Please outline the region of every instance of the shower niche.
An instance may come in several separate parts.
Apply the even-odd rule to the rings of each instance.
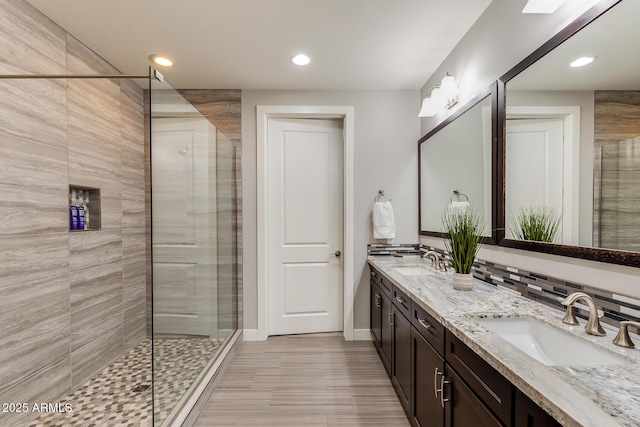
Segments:
[[[69,229],[71,232],[101,230],[100,188],[96,188],[74,185],[69,185]]]

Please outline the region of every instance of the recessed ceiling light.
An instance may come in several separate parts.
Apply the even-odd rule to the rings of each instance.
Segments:
[[[581,67],[589,64],[593,62],[596,58],[592,56],[584,56],[586,57],[581,57],[577,59],[570,63],[570,66],[575,68],[577,67]]]
[[[158,65],[166,67],[170,67],[174,65],[173,61],[171,59],[164,55],[156,54],[154,54],[149,57],[151,61]]]
[[[553,13],[563,4],[565,0],[529,0],[525,6],[522,11],[523,14],[548,14]]]
[[[303,54],[298,54],[291,57],[290,60],[293,64],[301,66],[308,65],[311,61],[309,57],[307,55]]]

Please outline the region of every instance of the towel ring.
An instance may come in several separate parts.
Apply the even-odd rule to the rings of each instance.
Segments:
[[[453,194],[458,198],[458,201],[460,201],[460,197],[462,196],[466,199],[463,201],[469,201],[469,200],[468,196],[463,193],[459,192],[459,190],[455,189],[457,190],[453,190]]]
[[[384,190],[379,190],[378,193],[378,195],[374,197],[374,203],[377,202],[379,202],[381,197],[384,197]],[[391,202],[391,198],[389,198],[389,202]]]

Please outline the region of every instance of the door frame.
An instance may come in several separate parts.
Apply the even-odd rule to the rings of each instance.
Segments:
[[[564,157],[563,188],[563,216],[562,220],[563,230],[563,239],[568,238],[572,241],[564,244],[577,245],[580,233],[579,227],[580,173],[580,127],[581,123],[580,106],[507,106],[506,113],[506,119],[543,119],[547,118],[563,120],[564,145],[563,143]]]
[[[268,192],[267,187],[268,166],[267,161],[267,123],[270,118],[319,119],[343,119],[343,149],[344,159],[343,182],[343,200],[344,204],[343,231],[343,333],[345,340],[352,341],[354,332],[355,285],[354,274],[354,201],[355,197],[354,186],[354,160],[355,152],[354,129],[354,106],[304,106],[258,105],[256,114],[257,136],[257,325],[257,340],[263,341],[268,338],[268,294],[269,290],[268,275],[268,243],[267,236],[269,219],[267,213]]]

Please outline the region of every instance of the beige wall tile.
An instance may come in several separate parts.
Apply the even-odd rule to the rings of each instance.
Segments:
[[[122,333],[123,319],[123,295],[118,295],[113,298],[101,302],[72,312],[71,317],[71,351],[73,352],[89,344],[97,338],[118,330]]]
[[[87,345],[71,353],[72,388],[81,384],[110,363],[123,353],[123,326],[102,335]]]
[[[58,276],[68,273],[69,264],[69,251],[68,232],[47,234],[8,236],[0,236],[0,258],[2,262],[0,266],[0,288],[8,285],[40,279]]]
[[[70,318],[68,312],[58,316],[51,317],[28,329],[0,340],[0,390],[4,390],[26,380],[36,373],[45,368],[53,361],[69,356],[69,344]]]
[[[74,233],[69,235],[70,258],[69,265],[71,271],[84,269],[96,266],[122,261],[122,234],[121,230],[117,230],[109,231],[103,230],[101,231],[94,231]]]
[[[0,234],[4,235],[25,234],[38,234],[43,233],[66,232],[69,228],[68,189],[56,190],[39,187],[23,187],[0,184],[0,193],[2,197],[0,201]]]

